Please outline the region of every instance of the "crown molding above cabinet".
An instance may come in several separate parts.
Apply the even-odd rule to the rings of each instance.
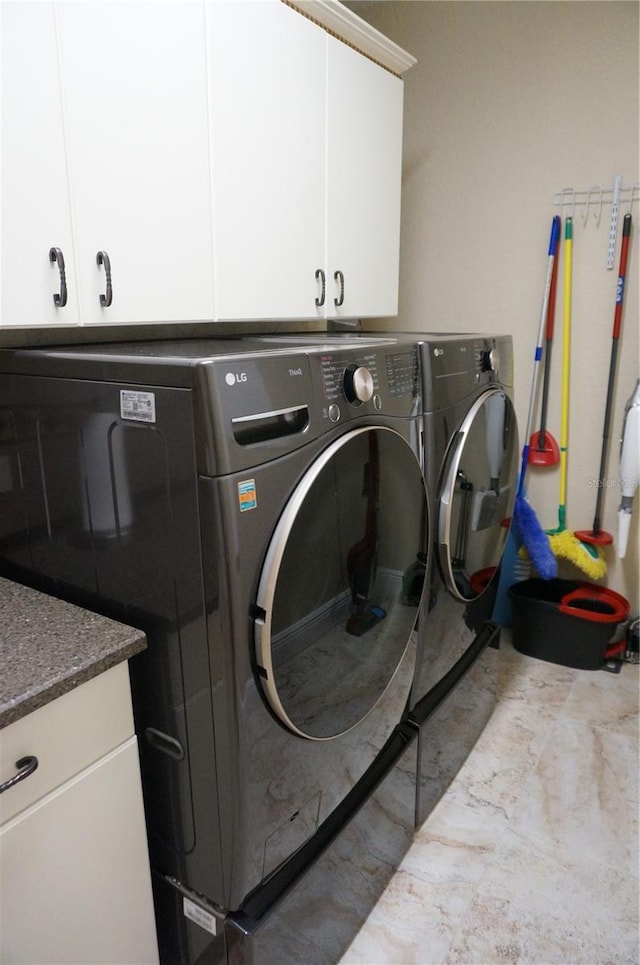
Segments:
[[[416,63],[416,58],[407,52],[359,17],[338,0],[282,0],[360,52],[398,76],[402,75]]]

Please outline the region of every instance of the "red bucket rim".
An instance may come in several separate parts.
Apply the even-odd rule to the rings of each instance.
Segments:
[[[590,584],[583,584],[561,598],[559,608],[561,612],[577,617],[595,622],[608,623],[622,622],[628,618],[630,610],[629,602],[620,594],[608,588]],[[611,613],[606,613],[579,608],[579,600],[599,602],[611,606]]]

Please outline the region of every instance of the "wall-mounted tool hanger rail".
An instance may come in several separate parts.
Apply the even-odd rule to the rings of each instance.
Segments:
[[[575,220],[577,208],[583,226],[586,227],[590,222],[599,228],[602,216],[603,205],[611,206],[608,238],[607,261],[607,269],[612,269],[614,265],[619,211],[631,213],[634,202],[640,201],[640,181],[623,188],[622,176],[617,176],[612,188],[596,184],[587,189],[577,189],[573,187],[565,187],[554,195],[553,205],[562,209],[561,214],[570,209],[565,213]]]
[[[591,213],[595,220],[599,219],[602,206],[614,203],[615,189],[595,185],[590,188],[582,190],[569,187],[563,189],[554,194],[553,202],[555,206],[565,208],[569,207],[573,209],[584,208]],[[631,186],[621,188],[618,200],[622,208],[627,205],[631,208],[632,203],[640,201],[640,181]],[[583,220],[587,221],[587,214],[582,210],[581,215]]]

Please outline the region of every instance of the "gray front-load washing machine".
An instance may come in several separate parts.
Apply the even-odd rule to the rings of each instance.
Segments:
[[[513,353],[511,336],[464,333],[334,331],[324,337],[331,345],[350,344],[357,338],[389,340],[385,355],[392,385],[397,385],[407,401],[401,415],[407,422],[405,433],[423,467],[428,495],[427,520],[411,519],[420,534],[420,550],[405,575],[405,595],[420,607],[416,665],[407,719],[419,732],[415,823],[421,826],[463,764],[493,711],[497,692],[500,627],[492,618],[501,561],[513,509],[518,465],[518,434],[513,402]],[[311,343],[320,336],[265,336],[282,344]],[[425,581],[429,590],[420,594]]]
[[[403,597],[403,576],[420,551],[422,535],[413,520],[426,518],[424,481],[403,416],[411,395],[398,389],[379,342],[285,347],[246,339],[165,341],[2,351],[0,355],[0,452],[2,459],[1,574],[144,629],[149,647],[130,663],[160,947],[163,962],[260,961],[259,946],[246,937],[294,887],[385,779],[414,739],[402,726],[415,669],[414,608]]]

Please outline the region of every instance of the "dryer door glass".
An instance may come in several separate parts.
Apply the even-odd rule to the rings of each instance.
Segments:
[[[397,432],[384,428],[361,428],[345,434],[324,450],[299,483],[280,518],[267,553],[257,596],[256,656],[264,692],[274,712],[290,729],[304,737],[321,740],[333,738],[356,726],[380,700],[400,664],[413,632],[424,581],[424,552],[428,546],[426,495],[421,470],[412,449]]]
[[[449,449],[439,487],[438,528],[438,561],[445,584],[456,597],[464,601],[473,600],[484,591],[500,562],[504,548],[514,504],[518,469],[518,436],[515,412],[510,399],[500,389],[492,389],[479,397],[467,414]]]

